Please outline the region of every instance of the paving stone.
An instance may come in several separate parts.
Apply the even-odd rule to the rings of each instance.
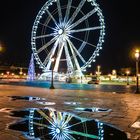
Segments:
[[[131,128],[131,124],[137,120],[137,119],[140,115],[140,95],[132,94],[128,93],[122,94],[115,94],[102,92],[98,91],[99,92],[94,92],[90,90],[67,90],[57,89],[53,90],[42,88],[26,87],[18,86],[0,85],[0,109],[7,108],[19,109],[30,108],[34,107],[37,108],[51,107],[59,110],[60,111],[64,111],[71,112],[75,114],[77,114],[83,117],[94,118],[96,118],[107,123],[112,124],[130,134],[132,140],[133,139],[139,139],[140,133],[138,129]],[[16,118],[6,117],[8,116],[8,112],[2,112],[0,111],[0,117],[1,115],[0,124],[0,140],[9,140],[24,139],[24,137],[19,133],[15,131],[14,132],[11,130],[5,129],[8,123],[9,123],[17,120],[21,118]],[[40,105],[35,102],[30,102],[22,100],[22,101],[16,100],[18,101],[11,101],[9,96],[33,96],[38,97],[45,98],[50,102],[54,102],[57,104],[53,106],[41,105]],[[75,112],[74,109],[76,107],[96,107],[112,109],[111,112],[105,113],[95,113]],[[81,102],[81,104],[76,106],[66,105],[63,103],[66,101]]]

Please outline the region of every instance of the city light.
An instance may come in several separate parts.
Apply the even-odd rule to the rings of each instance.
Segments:
[[[136,49],[135,52],[136,66],[136,89],[135,93],[140,93],[139,90],[139,75],[138,77],[139,71],[139,61],[140,53],[139,49]]]
[[[52,70],[51,83],[50,89],[56,89],[54,88],[53,79],[54,77],[53,76],[54,66],[55,58],[52,57],[51,60],[52,66]]]
[[[6,49],[4,43],[0,41],[0,53],[6,52],[5,51]]]
[[[140,54],[140,53],[138,49],[135,51],[135,57],[138,61]]]
[[[126,71],[127,81],[127,85],[129,85],[129,77],[130,71],[128,70]]]
[[[3,50],[3,47],[1,45],[0,47],[0,52],[4,51]]]

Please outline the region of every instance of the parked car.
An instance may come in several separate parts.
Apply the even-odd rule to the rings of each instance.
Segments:
[[[87,84],[99,84],[100,81],[98,77],[92,77],[92,80],[87,82],[89,83]]]

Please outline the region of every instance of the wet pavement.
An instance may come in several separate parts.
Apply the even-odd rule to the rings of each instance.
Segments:
[[[89,119],[96,120],[107,125],[115,127],[120,130],[125,132],[130,140],[140,140],[140,100],[140,94],[128,93],[119,94],[115,92],[106,92],[90,90],[76,90],[56,89],[52,90],[44,88],[30,87],[23,86],[5,85],[0,84],[0,117],[1,115],[0,124],[0,140],[22,140],[29,139],[19,131],[14,130],[9,128],[10,126],[15,124],[18,122],[25,124],[26,119],[23,122],[22,118],[24,118],[30,115],[25,113],[24,110],[29,109],[53,109],[59,112],[66,112],[72,114],[77,117]],[[12,115],[14,111],[19,111],[17,110],[24,111],[16,114],[18,116]],[[41,125],[38,129],[44,131]],[[27,129],[25,126],[24,130],[27,134],[26,129]],[[58,128],[56,132],[59,133],[60,131]],[[99,135],[95,131],[95,136]],[[73,131],[74,134],[78,132]],[[86,135],[90,137],[92,135]],[[83,135],[82,131],[80,134]],[[124,139],[120,138],[118,140]],[[22,117],[20,116],[23,113]],[[112,136],[114,135],[112,132]],[[62,113],[57,113],[60,114]],[[38,135],[40,134],[35,134]],[[112,139],[107,139],[110,140]]]

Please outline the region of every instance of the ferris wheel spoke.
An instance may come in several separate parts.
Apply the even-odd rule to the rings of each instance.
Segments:
[[[86,42],[76,37],[69,35],[68,36],[77,40],[83,43],[84,42],[89,45],[93,47],[97,47],[96,46],[88,42]]]
[[[96,139],[98,140],[100,138],[98,136],[94,135],[81,132],[70,130],[69,133],[75,135],[82,136],[87,138]]]
[[[38,126],[50,128],[45,124],[37,123],[38,122],[33,122],[33,124]]]
[[[68,38],[67,40],[70,47],[70,49],[72,53],[75,63],[76,67],[77,70],[80,71],[80,66],[75,53],[72,46],[73,46],[73,44]]]
[[[67,62],[66,60],[67,64],[67,68],[68,66],[67,72],[70,73],[73,71],[73,66],[72,61],[70,57],[69,51],[68,50],[67,43],[65,41],[65,46],[64,46],[66,58]]]
[[[94,9],[85,15],[77,21],[68,27],[68,29],[72,29],[76,26],[80,24],[82,22],[87,19],[97,11],[97,9],[95,7]]]
[[[71,125],[67,127],[68,129],[72,127],[83,123],[87,121],[86,119],[85,121],[81,121],[72,125]]]
[[[62,21],[62,14],[60,2],[61,1],[57,0],[57,6],[59,17],[59,23],[63,22]]]
[[[69,132],[65,133],[64,134],[64,135],[66,138],[62,140],[76,140],[74,137],[69,134]]]
[[[95,30],[103,29],[102,28],[101,26],[97,26],[95,27],[86,28],[82,29],[72,30],[68,31],[68,33],[75,33],[88,31]]]
[[[35,37],[35,39],[45,38],[46,37],[55,36],[57,34],[54,33],[52,33],[50,34],[38,36]]]
[[[64,126],[69,123],[73,116],[72,115],[68,115],[67,118],[65,115],[65,120],[63,124],[61,125]]]
[[[39,49],[38,48],[37,53],[39,53],[45,49],[50,45],[56,41],[57,37],[56,35],[54,38],[53,38],[46,44]]]
[[[70,25],[74,20],[83,6],[86,1],[87,0],[81,0],[80,4],[78,6],[70,19],[67,24]]]
[[[59,64],[61,55],[62,55],[62,52],[64,47],[64,43],[60,42],[59,43],[59,47],[56,60],[54,68],[54,71],[58,71]]]
[[[80,54],[86,45],[86,42],[84,40],[83,42],[79,48],[78,51]]]
[[[66,11],[64,21],[65,24],[67,22],[69,17],[71,5],[72,4],[72,0],[68,0],[67,8]]]
[[[51,50],[50,52],[44,61],[43,64],[46,65],[47,64],[46,69],[45,70],[50,70],[50,66],[51,66],[51,58],[54,56],[54,53],[55,53],[58,44],[58,38]],[[47,64],[48,63],[48,64]]]
[[[83,63],[87,63],[86,62],[79,52],[78,51],[73,44],[72,42],[72,46],[76,53],[79,57]]]
[[[54,126],[53,121],[50,117],[45,114],[42,110],[38,109],[37,112],[45,119],[51,124]]]
[[[54,22],[57,27],[59,28],[59,27],[55,19],[51,13],[50,13],[48,9],[46,9],[46,10],[48,14]]]
[[[48,62],[52,52],[50,52],[45,59],[43,63],[45,66]]]
[[[56,29],[45,24],[41,23],[38,23],[41,25],[49,28],[55,31],[58,31]]]

